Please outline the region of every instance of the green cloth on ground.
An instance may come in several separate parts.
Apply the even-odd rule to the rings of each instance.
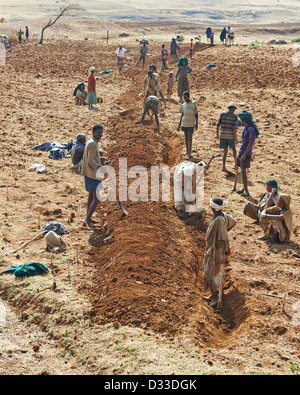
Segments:
[[[38,274],[48,273],[50,271],[41,263],[37,262],[33,262],[31,263],[27,263],[17,266],[12,265],[9,269],[4,270],[2,273],[14,273],[16,277],[34,276]]]

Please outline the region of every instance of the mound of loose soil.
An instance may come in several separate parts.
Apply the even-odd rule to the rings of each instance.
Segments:
[[[225,48],[217,46],[197,52],[191,62],[190,90],[199,107],[200,128],[194,135],[193,155],[198,159],[208,160],[212,153],[220,152],[215,137],[215,124],[221,111],[234,99],[241,109],[249,109],[254,115],[262,134],[257,142],[249,180],[251,196],[258,198],[265,188],[265,179],[270,176],[278,178],[281,190],[291,193],[296,225],[290,243],[279,245],[257,241],[261,229],[243,216],[242,209],[247,200],[232,191],[234,173],[221,173],[221,158],[214,160],[205,179],[205,206],[203,212],[183,221],[174,210],[172,198],[166,202],[125,201],[131,212],[125,217],[116,202],[101,202],[94,217],[100,217],[104,227],[93,232],[82,227],[87,197],[81,177],[71,172],[69,160],[51,161],[46,153],[29,150],[35,145],[48,141],[69,142],[80,130],[90,136],[92,126],[95,122],[104,124],[103,147],[118,175],[119,158],[127,158],[128,169],[138,166],[166,165],[172,167],[186,158],[182,131],[177,131],[179,108],[176,95],[160,113],[162,135],[158,134],[154,124],[148,119],[140,125],[143,99],[139,96],[146,71],[134,66],[138,52],[137,44],[131,41],[126,60],[129,66],[123,76],[117,73],[114,54],[115,46],[101,46],[89,41],[52,41],[42,47],[33,45],[20,46],[7,58],[7,66],[0,70],[3,99],[0,128],[3,140],[3,153],[0,166],[3,170],[1,185],[3,207],[1,221],[4,231],[1,249],[8,251],[17,248],[20,236],[33,237],[38,229],[38,217],[42,223],[53,220],[68,223],[69,233],[66,237],[69,247],[62,259],[72,259],[75,247],[79,248],[80,262],[76,267],[82,276],[71,284],[91,300],[93,307],[89,315],[98,323],[117,322],[122,325],[135,326],[163,334],[182,337],[187,336],[202,347],[215,346],[246,359],[254,346],[264,352],[271,351],[273,363],[281,352],[297,361],[297,328],[291,321],[292,307],[299,299],[299,235],[297,231],[299,216],[299,133],[295,128],[300,116],[296,98],[299,93],[298,70],[291,65],[291,48],[271,48],[250,50],[246,47]],[[203,298],[204,292],[201,270],[206,230],[210,218],[208,202],[212,195],[220,196],[230,201],[228,211],[239,220],[231,235],[233,253],[230,266],[226,268],[224,287],[224,307],[222,311],[214,311]],[[73,90],[78,81],[86,81],[88,68],[96,64],[97,70],[114,69],[114,73],[97,82],[98,92],[104,99],[99,112],[90,112],[84,107],[75,106],[72,100]],[[50,260],[42,249],[44,245],[42,239],[13,259],[6,258],[1,265],[6,266],[20,260]],[[46,163],[46,174],[28,173],[29,166],[36,161]],[[151,63],[157,64],[161,42],[153,43]],[[283,311],[281,300],[288,289],[287,313]],[[167,72],[159,75],[165,93]],[[228,169],[234,171],[234,166],[231,154],[228,158]],[[207,63],[216,63],[216,69],[204,70]],[[181,56],[188,53],[187,45],[182,45]],[[170,62],[170,70],[176,71],[176,62]],[[60,266],[56,276],[64,274]],[[281,351],[275,349],[280,341]],[[148,179],[149,192],[152,185]]]

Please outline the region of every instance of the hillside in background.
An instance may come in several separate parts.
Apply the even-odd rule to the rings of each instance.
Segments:
[[[188,22],[209,24],[264,23],[294,23],[299,21],[300,2],[296,0],[239,0],[234,3],[228,0],[216,0],[212,3],[207,1],[199,0],[186,1],[183,5],[181,0],[154,0],[150,2],[131,0],[113,0],[109,1],[89,0],[80,0],[76,2],[86,10],[82,14],[73,15],[82,18],[99,18],[131,21],[154,20],[175,20],[183,22]],[[34,18],[42,18],[48,16],[55,15],[58,9],[68,2],[61,0],[52,1],[42,0],[16,0],[12,2],[1,0],[0,5],[1,13],[0,17],[4,17],[9,20],[22,20]]]

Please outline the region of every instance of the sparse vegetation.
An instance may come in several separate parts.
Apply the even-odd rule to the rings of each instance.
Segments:
[[[296,375],[300,375],[300,366],[297,364],[291,361],[289,367],[292,373]]]

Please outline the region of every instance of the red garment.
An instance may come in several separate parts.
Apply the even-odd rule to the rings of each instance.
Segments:
[[[96,91],[96,79],[93,74],[90,74],[88,78],[88,92],[92,91]]]
[[[162,60],[166,60],[167,62],[169,54],[168,53],[167,48],[166,50],[165,48],[161,50],[161,58]]]

